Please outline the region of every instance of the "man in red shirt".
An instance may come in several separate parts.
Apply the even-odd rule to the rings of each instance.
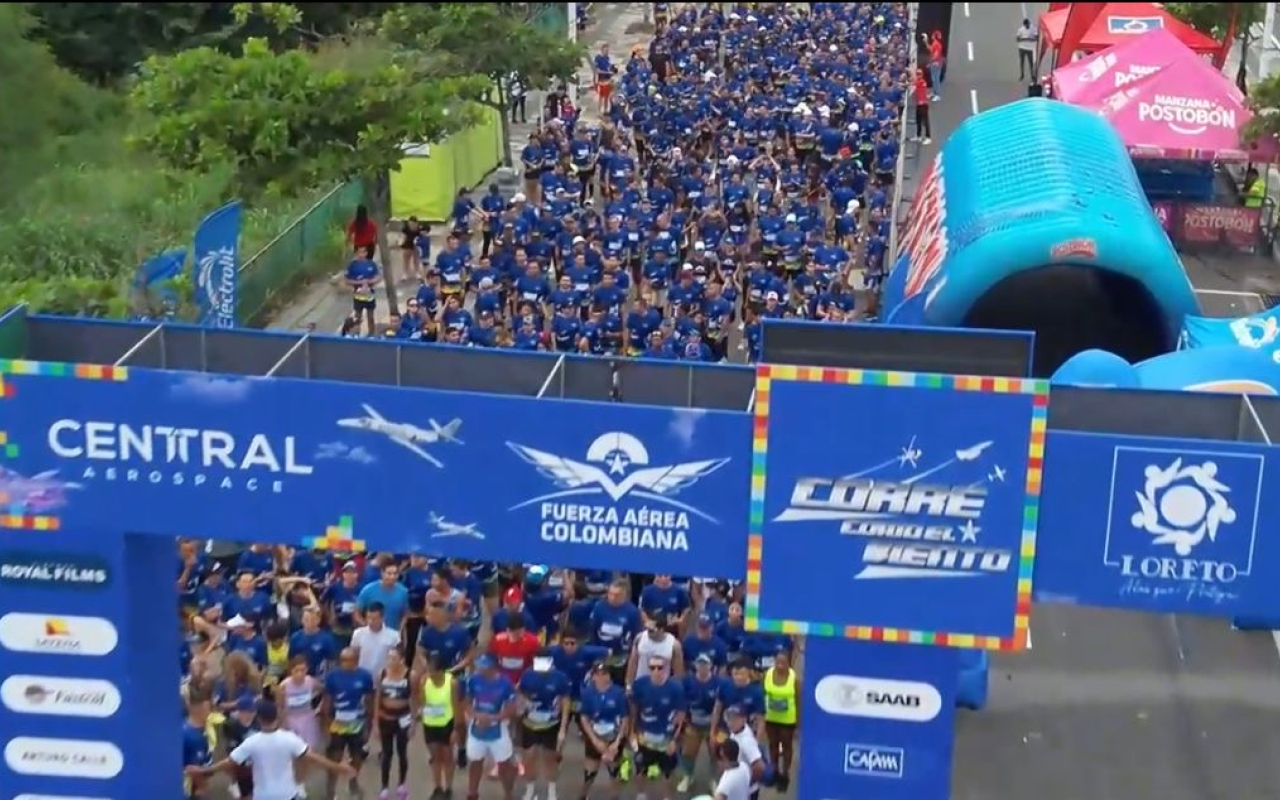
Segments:
[[[924,69],[918,69],[913,86],[913,93],[915,104],[916,137],[923,145],[931,143],[930,96],[928,84]]]
[[[514,685],[518,685],[523,674],[532,664],[533,659],[541,645],[536,634],[526,630],[523,614],[518,613],[508,616],[506,629],[492,638],[489,647],[490,653],[497,659],[499,669]]]

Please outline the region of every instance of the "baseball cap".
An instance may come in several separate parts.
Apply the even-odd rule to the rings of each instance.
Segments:
[[[494,284],[492,278],[486,277],[479,282],[479,287],[483,289],[491,288]]]
[[[237,614],[229,620],[226,623],[229,628],[244,627],[249,627],[253,624],[240,614]]]
[[[524,193],[518,192],[512,196],[512,202],[515,203],[525,202],[527,198]]]
[[[342,572],[355,572],[359,569],[354,561],[349,561],[343,565]]]
[[[572,243],[576,245],[577,244],[585,243],[585,238],[580,235],[573,237]]]
[[[513,585],[504,592],[503,599],[505,603],[512,604],[520,604],[523,600],[523,594],[519,586]]]
[[[484,653],[477,658],[474,665],[479,669],[492,669],[497,667],[497,660],[490,653]]]
[[[786,215],[785,222],[789,223],[793,223],[797,222],[797,216],[793,213]]]
[[[703,626],[709,626],[713,624],[713,619],[711,615],[706,613],[702,613],[698,616],[697,621],[698,625]]]
[[[771,291],[766,294],[766,299],[779,300],[779,295],[775,292]]]
[[[695,664],[700,664],[711,665],[714,663],[712,657],[708,653],[704,652],[695,657]]]
[[[237,700],[236,707],[236,711],[252,711],[256,709],[258,704],[254,697],[250,693],[242,696]]]
[[[603,661],[598,661],[592,667],[591,672],[594,674],[598,674],[602,673],[609,674],[609,666]]]
[[[739,717],[740,718],[745,716],[743,708],[738,705],[731,705],[725,709],[724,713],[726,717],[731,716]]]

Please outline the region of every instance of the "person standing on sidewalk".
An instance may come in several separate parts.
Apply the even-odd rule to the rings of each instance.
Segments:
[[[944,46],[941,31],[934,31],[932,37],[924,40],[928,54],[928,68],[932,91],[931,99],[935,102],[939,100],[945,60],[944,53]],[[922,39],[927,35],[922,34]]]
[[[924,70],[917,70],[912,91],[915,103],[915,114],[916,138],[922,144],[931,144],[930,96],[928,84]]]
[[[1020,81],[1028,80],[1027,75],[1030,74],[1030,80],[1034,81],[1037,76],[1035,54],[1038,38],[1038,33],[1029,20],[1024,18],[1015,35],[1017,46],[1019,61]]]

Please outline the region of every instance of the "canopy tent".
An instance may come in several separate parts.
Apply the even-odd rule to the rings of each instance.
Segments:
[[[1133,156],[1147,158],[1235,161],[1275,161],[1278,153],[1276,141],[1268,138],[1249,145],[1242,141],[1241,132],[1252,116],[1243,95],[1235,85],[1211,65],[1187,49],[1183,56],[1109,94],[1098,101],[1076,103],[1094,110],[1110,121]]]
[[[1172,32],[1163,28],[1157,28],[1139,36],[1128,39],[1054,70],[1051,75],[1052,97],[1069,103],[1086,106],[1100,102],[1112,94],[1183,59],[1190,58],[1203,58],[1191,50]]]
[[[1058,63],[1069,63],[1076,52],[1092,53],[1124,42],[1153,30],[1162,29],[1168,31],[1193,51],[1200,54],[1216,54],[1222,46],[1219,42],[1179,20],[1157,3],[1145,2],[1120,2],[1106,4],[1083,35],[1072,53],[1064,54]],[[1043,13],[1039,19],[1042,46],[1055,50],[1062,41],[1071,7]]]

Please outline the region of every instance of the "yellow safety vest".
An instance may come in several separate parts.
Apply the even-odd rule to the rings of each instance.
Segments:
[[[794,725],[797,721],[796,678],[794,670],[789,670],[784,684],[780,686],[774,683],[775,668],[771,667],[765,672],[763,681],[766,698],[766,710],[765,719],[767,723],[787,725]]]
[[[1246,191],[1245,207],[1250,208],[1261,208],[1266,195],[1266,190],[1265,183],[1261,178],[1257,178]]]
[[[421,716],[423,724],[430,727],[439,727],[449,724],[454,719],[454,707],[453,674],[445,672],[443,685],[436,686],[429,677],[425,678],[423,684],[423,705]]]

